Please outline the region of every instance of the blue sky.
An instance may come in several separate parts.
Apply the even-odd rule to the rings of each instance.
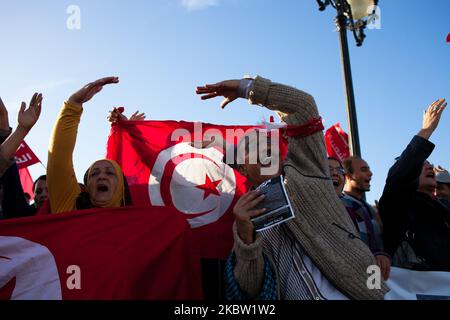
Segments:
[[[29,99],[34,91],[42,91],[44,95],[44,109],[40,120],[26,140],[45,165],[47,158],[48,143],[52,127],[62,103],[71,93],[89,81],[108,75],[120,76],[121,84],[106,89],[85,106],[74,156],[75,170],[80,181],[88,166],[96,159],[104,157],[109,125],[106,120],[107,111],[113,106],[125,106],[128,114],[137,109],[146,113],[148,118],[207,122],[221,124],[254,124],[271,115],[269,111],[253,106],[242,100],[231,105],[225,110],[219,110],[219,100],[203,102],[194,94],[195,87],[206,83],[256,74],[300,88],[314,95],[326,127],[338,122],[347,130],[344,92],[341,69],[338,36],[334,29],[334,13],[331,7],[319,13],[315,0],[201,0],[67,1],[22,1],[2,0],[0,19],[1,58],[0,63],[0,95],[8,107],[11,124],[15,125],[20,101]],[[381,30],[369,30],[363,47],[357,48],[351,36],[349,40],[362,153],[374,172],[372,190],[367,196],[370,201],[380,198],[388,169],[421,126],[423,110],[433,101],[440,97],[450,98],[450,44],[445,44],[445,37],[450,31],[450,0],[413,1],[399,0],[381,0]],[[431,140],[437,145],[430,161],[450,168],[450,115],[447,109],[438,128]],[[81,30],[69,30],[65,24],[69,16],[66,11],[70,5],[78,5],[81,11]],[[30,168],[33,178],[46,172],[42,166],[36,165]]]

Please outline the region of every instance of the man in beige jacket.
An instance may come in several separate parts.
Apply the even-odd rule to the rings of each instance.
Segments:
[[[234,207],[235,222],[234,229],[234,251],[230,260],[233,264],[233,274],[242,297],[255,299],[271,297],[262,293],[271,285],[267,283],[271,271],[274,275],[277,299],[382,299],[388,290],[382,281],[376,289],[368,285],[369,274],[367,269],[377,263],[367,246],[358,238],[358,234],[339,198],[335,194],[329,173],[323,133],[319,130],[308,130],[309,124],[317,122],[320,117],[313,97],[303,91],[287,86],[275,83],[260,77],[253,79],[231,80],[196,88],[203,100],[221,96],[225,97],[222,108],[239,97],[248,98],[250,103],[264,106],[271,110],[276,111],[287,125],[305,129],[308,134],[289,137],[288,153],[279,171],[271,175],[260,174],[265,164],[248,162],[249,154],[245,155],[245,162],[238,165],[238,170],[255,186],[278,175],[283,172],[287,192],[296,218],[262,232],[255,234],[251,218],[263,214],[264,210],[255,208],[265,198],[256,191],[251,191],[243,196]],[[274,164],[279,159],[271,159]]]

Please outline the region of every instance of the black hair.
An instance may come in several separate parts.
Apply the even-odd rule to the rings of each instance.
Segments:
[[[354,173],[353,162],[355,160],[361,160],[363,159],[358,156],[351,156],[347,158],[343,161],[343,166],[346,173],[352,174]]]
[[[330,156],[329,158],[328,156],[328,160],[333,160],[339,163],[340,166],[343,170],[343,165],[342,163],[338,158]]]
[[[33,190],[34,192],[37,182],[41,180],[43,181],[47,181],[47,175],[42,175],[36,179],[33,184]]]

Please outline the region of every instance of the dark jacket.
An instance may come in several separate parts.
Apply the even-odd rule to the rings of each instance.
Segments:
[[[5,173],[1,178],[0,182],[3,187],[3,193],[2,208],[3,218],[7,219],[25,217],[32,216],[36,214],[37,210],[34,205],[29,205],[25,198],[23,189],[21,183],[17,165],[14,163]]]
[[[6,219],[33,216],[37,211],[34,205],[29,205],[25,198],[23,188],[20,179],[18,168],[15,162],[4,174],[0,179],[0,183],[3,188],[3,197],[1,205],[2,209],[2,218]],[[0,143],[3,143],[9,134],[6,130],[0,130]]]
[[[418,192],[419,178],[424,162],[434,149],[434,144],[419,136],[415,136],[389,171],[384,191],[379,203],[380,214],[384,225],[383,238],[386,252],[392,256],[400,245],[408,236],[409,242],[417,256],[425,260],[425,270],[442,271],[450,271],[450,211],[437,200],[424,193]]]

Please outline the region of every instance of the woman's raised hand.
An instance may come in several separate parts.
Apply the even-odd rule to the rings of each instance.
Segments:
[[[114,84],[119,82],[119,77],[106,77],[101,79],[97,80],[86,85],[78,91],[71,96],[68,101],[69,103],[81,105],[86,102],[90,100],[98,93],[102,90],[104,85],[110,84]]]

